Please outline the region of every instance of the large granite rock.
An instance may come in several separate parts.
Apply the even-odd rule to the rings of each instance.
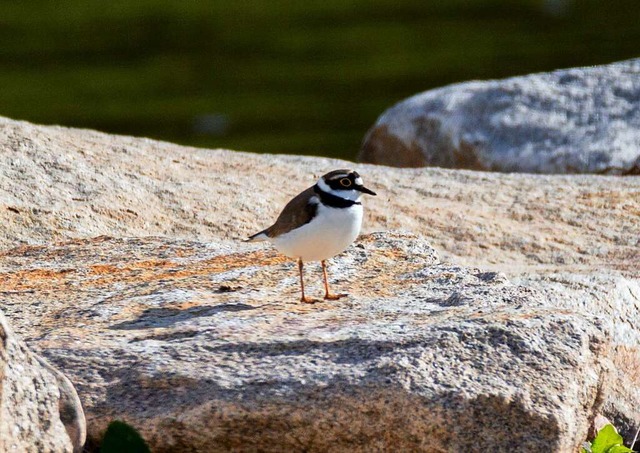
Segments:
[[[617,330],[621,300],[611,297],[585,299],[576,286],[572,297],[563,297],[564,287],[511,284],[502,274],[442,263],[425,239],[405,233],[378,233],[364,236],[330,267],[334,288],[351,292],[348,300],[299,304],[296,265],[261,245],[189,242],[158,238],[77,240],[52,246],[24,246],[5,253],[0,269],[0,285],[12,294],[4,307],[30,344],[76,381],[87,413],[90,440],[98,440],[112,419],[121,419],[139,429],[154,451],[449,451],[576,451],[596,414],[604,410],[617,424],[640,419],[635,370],[614,362],[617,342],[633,342],[638,336],[638,308],[625,307],[627,337]],[[309,265],[306,275],[310,295],[322,295],[320,267]],[[629,390],[623,405],[618,399],[618,384]]]
[[[16,337],[3,314],[0,311],[0,452],[42,453],[81,452],[85,441],[86,429],[83,411],[75,389],[68,379],[45,360],[30,351],[22,341]]]
[[[425,92],[403,101],[386,111],[366,135],[359,157],[362,162],[404,167],[430,166],[507,172],[562,173],[640,174],[640,58],[604,66],[577,68],[491,81],[461,83]]]
[[[267,225],[286,201],[327,170],[353,165],[335,160],[289,156],[269,156],[189,148],[143,139],[113,136],[91,131],[39,126],[0,117],[0,246],[8,250],[0,261],[0,287],[4,295],[3,308],[31,346],[72,377],[88,410],[90,444],[95,445],[111,420],[121,417],[138,427],[157,451],[277,448],[320,450],[372,450],[387,445],[432,451],[487,449],[570,451],[583,440],[597,411],[609,416],[626,434],[640,424],[637,373],[638,279],[640,256],[640,178],[582,175],[570,176],[482,173],[436,169],[395,169],[359,164],[358,169],[380,196],[367,200],[365,231],[405,228],[423,235],[451,265],[439,263],[424,239],[396,234],[369,236],[334,262],[335,285],[353,293],[349,300],[306,306],[297,303],[297,278],[293,264],[269,251],[236,241]],[[158,234],[166,239],[86,239],[101,235],[141,237]],[[320,294],[320,275],[310,267],[307,278],[315,293]],[[516,279],[512,285],[496,270]]]
[[[267,226],[288,199],[315,182],[315,178],[332,169],[354,165],[343,161],[307,157],[260,155],[219,150],[195,149],[144,139],[103,134],[93,131],[41,126],[0,118],[0,247],[9,248],[23,243],[42,244],[53,241],[106,235],[136,237],[158,235],[202,241],[243,238]],[[610,269],[637,273],[640,256],[640,178],[623,178],[589,175],[563,176],[482,173],[433,169],[397,169],[359,164],[366,183],[381,194],[366,200],[364,230],[368,231],[404,228],[425,236],[447,261],[514,273],[555,269],[580,271]]]

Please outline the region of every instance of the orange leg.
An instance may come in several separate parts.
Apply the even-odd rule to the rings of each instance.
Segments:
[[[314,301],[305,297],[304,289],[303,270],[303,262],[300,258],[298,261],[298,266],[300,275],[301,293],[301,302],[306,303],[314,303]]]
[[[325,260],[321,261],[324,279],[325,293],[324,299],[329,300],[337,300],[339,299],[347,296],[347,294],[331,294],[329,288],[327,276],[326,265]]]

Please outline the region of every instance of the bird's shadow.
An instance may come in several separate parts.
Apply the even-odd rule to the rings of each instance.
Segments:
[[[227,303],[214,306],[203,306],[191,307],[186,309],[170,308],[148,308],[135,319],[110,326],[110,329],[119,330],[132,330],[168,327],[176,323],[190,319],[201,317],[213,316],[217,314],[228,312],[237,312],[251,310],[258,308],[248,304],[240,303]]]

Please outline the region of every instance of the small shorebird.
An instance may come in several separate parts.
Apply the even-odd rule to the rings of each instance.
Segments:
[[[246,241],[257,241],[266,240],[273,244],[280,253],[298,260],[301,289],[301,302],[314,303],[304,294],[303,263],[307,261],[321,261],[323,271],[325,291],[324,299],[335,300],[346,296],[346,294],[330,294],[327,278],[326,260],[345,250],[357,237],[361,228],[363,213],[363,208],[359,199],[363,193],[374,195],[377,194],[363,186],[363,180],[358,173],[352,170],[333,170],[321,177],[315,185],[305,190],[289,201],[273,225],[249,237]]]

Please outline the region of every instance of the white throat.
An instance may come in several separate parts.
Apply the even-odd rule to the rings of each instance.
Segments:
[[[352,190],[335,190],[328,186],[322,178],[320,178],[317,183],[318,186],[322,191],[338,197],[347,200],[358,201],[362,194],[360,191]]]

